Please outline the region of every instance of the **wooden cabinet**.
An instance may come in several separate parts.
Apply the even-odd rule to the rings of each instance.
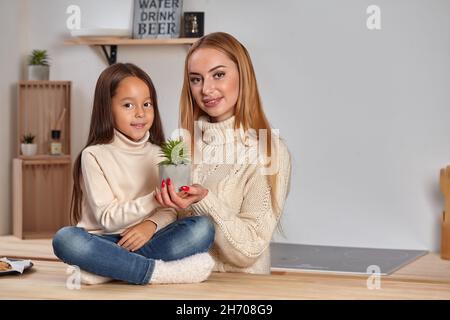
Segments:
[[[31,238],[49,238],[60,228],[69,224],[69,214],[72,182],[71,178],[70,131],[70,117],[71,83],[67,81],[23,81],[18,84],[18,94],[16,155],[13,161],[13,235],[24,239]],[[32,156],[23,156],[20,152],[21,137],[28,133],[35,135],[35,142],[37,146],[37,154]],[[50,155],[51,131],[56,129],[61,130],[62,155]]]

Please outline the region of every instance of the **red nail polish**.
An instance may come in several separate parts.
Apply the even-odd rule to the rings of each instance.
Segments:
[[[163,178],[161,186],[163,188],[165,188],[165,181]]]
[[[183,191],[187,192],[187,190],[188,192],[190,188],[187,186],[182,186],[180,189]]]
[[[171,181],[170,178],[167,178],[167,184],[170,185],[171,185]]]

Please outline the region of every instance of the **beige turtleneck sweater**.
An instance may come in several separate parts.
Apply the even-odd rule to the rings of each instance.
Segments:
[[[269,245],[274,231],[281,215],[289,187],[291,164],[288,149],[282,141],[279,142],[278,159],[277,191],[276,195],[280,211],[276,213],[272,207],[270,187],[267,176],[261,172],[262,165],[249,163],[233,164],[233,159],[236,155],[236,147],[231,148],[230,144],[238,140],[241,135],[232,133],[235,121],[234,116],[220,123],[210,123],[206,117],[201,117],[198,124],[203,134],[200,140],[196,140],[196,148],[202,151],[203,156],[218,157],[207,164],[203,163],[194,166],[193,175],[193,182],[200,184],[209,190],[207,196],[199,202],[191,205],[191,214],[210,216],[214,221],[216,228],[215,242],[210,252],[216,261],[215,271],[227,271],[265,274],[270,273],[270,258]],[[248,143],[241,151],[250,149]]]
[[[81,161],[82,175],[81,184],[83,193],[82,208],[82,217],[77,226],[85,229],[90,232],[98,234],[116,234],[144,220],[150,220],[156,223],[157,231],[176,220],[176,212],[169,208],[161,208],[154,198],[154,189],[160,185],[158,163],[162,160],[159,154],[161,148],[149,142],[149,131],[139,142],[134,142],[115,129],[112,143],[89,146],[83,150]]]

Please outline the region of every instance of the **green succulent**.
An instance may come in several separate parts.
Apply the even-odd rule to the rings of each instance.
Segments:
[[[26,134],[24,134],[22,139],[22,143],[27,144],[32,144],[35,138],[35,135],[34,135],[30,133]]]
[[[160,165],[177,165],[186,164],[190,162],[190,158],[185,144],[183,140],[180,138],[173,140],[169,139],[161,145],[161,154],[165,159],[158,164]]]
[[[29,57],[29,65],[36,65],[49,66],[49,57],[46,50],[33,50],[30,56]]]

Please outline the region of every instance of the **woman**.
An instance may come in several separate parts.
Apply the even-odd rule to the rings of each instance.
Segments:
[[[270,260],[269,243],[280,218],[289,187],[291,166],[289,153],[287,148],[272,131],[263,110],[254,71],[249,54],[243,45],[231,35],[219,32],[207,35],[198,40],[190,49],[186,58],[184,81],[180,102],[181,114],[181,127],[193,137],[191,144],[194,155],[193,185],[181,187],[182,192],[177,194],[172,185],[163,180],[161,190],[155,194],[155,198],[162,206],[174,208],[186,215],[210,216],[214,222],[216,231],[214,244],[210,252],[215,261],[215,271],[228,271],[266,274],[270,272]],[[267,150],[263,155],[258,151]]]

